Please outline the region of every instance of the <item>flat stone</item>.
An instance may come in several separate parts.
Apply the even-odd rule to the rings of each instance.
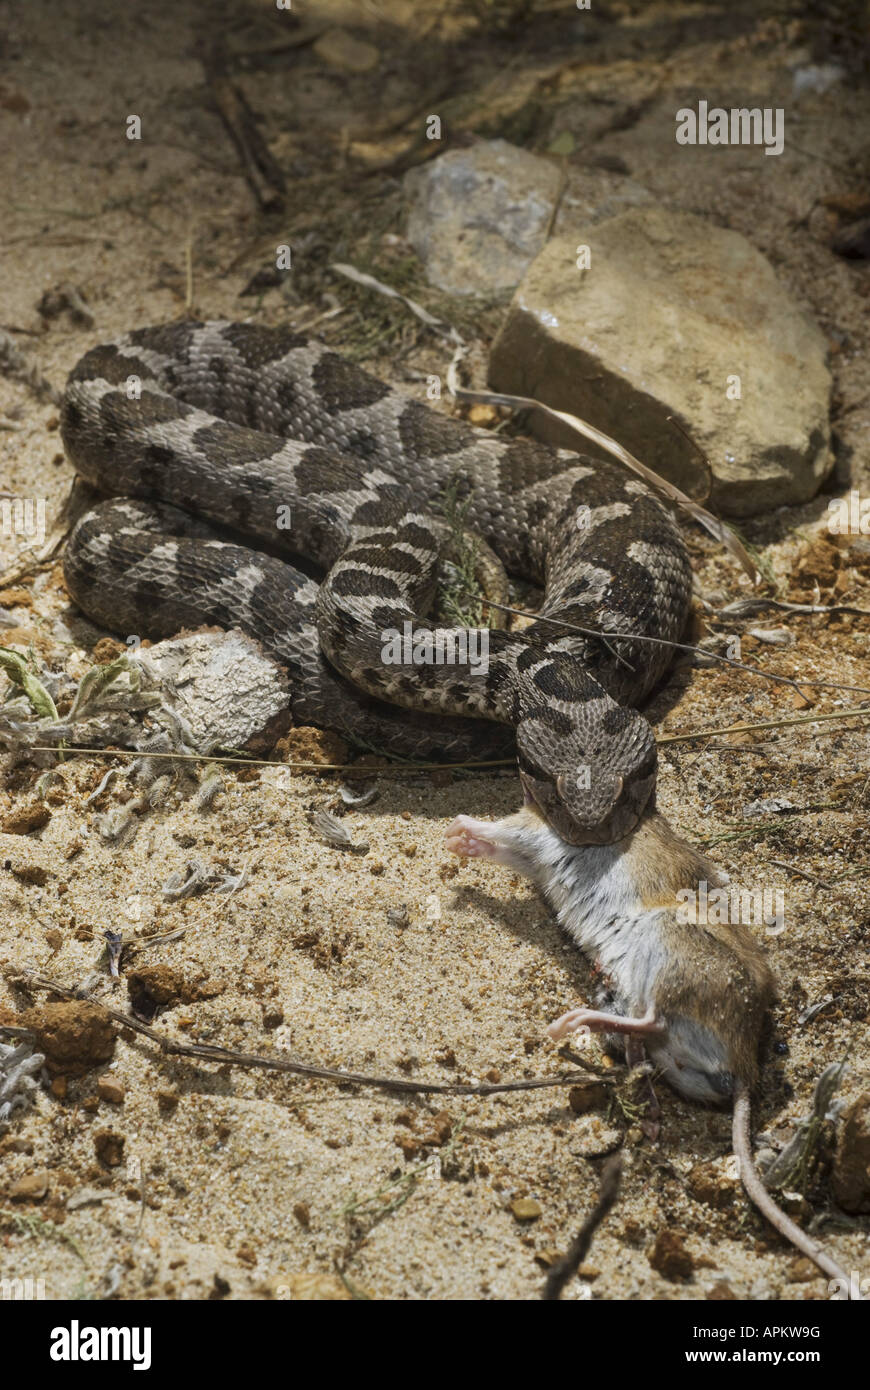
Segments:
[[[164,700],[185,723],[195,746],[205,754],[217,748],[254,748],[259,740],[271,746],[281,730],[281,720],[289,721],[290,688],[286,671],[267,655],[255,640],[239,630],[207,629],[140,649],[136,657],[161,683]]]
[[[577,414],[621,443],[649,467],[696,497],[704,495],[706,476],[697,452],[667,417],[682,425],[709,461],[713,479],[709,502],[713,509],[741,517],[814,497],[831,464],[828,411],[831,384],[824,335],[779,283],[769,262],[741,235],[717,227],[696,216],[653,207],[640,207],[550,241],[528,270],[491,352],[490,382],[497,391],[536,397],[550,406]],[[565,426],[532,412],[528,425],[539,437],[569,448],[596,453]],[[589,246],[589,270],[576,267],[580,246]]]
[[[379,58],[378,50],[370,44],[353,36],[344,29],[337,28],[326,31],[314,44],[314,51],[321,60],[329,66],[342,71],[358,74],[370,71],[377,65]]]
[[[556,164],[502,140],[482,141],[468,149],[451,151],[406,173],[404,185],[409,205],[407,236],[424,263],[429,283],[454,294],[489,293],[516,287],[530,263],[543,246],[560,191],[561,176]]]

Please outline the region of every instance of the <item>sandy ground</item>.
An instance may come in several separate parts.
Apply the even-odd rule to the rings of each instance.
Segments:
[[[662,1093],[663,1133],[652,1145],[614,1098],[578,1115],[559,1089],[485,1099],[417,1099],[166,1057],[133,1033],[119,1036],[111,1062],[55,1084],[0,1142],[0,1276],[44,1279],[47,1297],[221,1297],[532,1298],[594,1199],[604,1156],[624,1147],[624,1189],[569,1299],[826,1298],[826,1282],[767,1230],[740,1195],[715,1208],[703,1190],[729,1186],[729,1118]],[[311,810],[335,799],[336,782],[267,769],[227,778],[214,809],[198,813],[185,786],[145,820],[129,848],[112,852],[93,832],[98,815],[119,801],[118,786],[87,806],[106,764],[79,758],[60,767],[41,831],[0,835],[0,981],[3,1021],[46,998],[23,988],[15,970],[29,965],[72,987],[97,967],[105,928],[125,934],[124,970],[170,966],[185,996],[156,1017],[155,1026],[184,1039],[370,1072],[457,1081],[549,1076],[569,1065],[542,1035],[548,1020],[595,985],[530,886],[500,869],[454,862],[442,847],[444,827],[458,811],[497,817],[518,804],[515,775],[377,775],[378,799],[344,821],[368,854],[345,854],[322,843],[308,822]],[[87,346],[128,328],[185,313],[309,323],[338,304],[344,312],[324,325],[331,338],[392,380],[445,363],[433,340],[323,275],[327,259],[366,260],[390,280],[401,202],[395,179],[350,179],[347,162],[391,157],[402,145],[383,113],[420,96],[412,5],[353,7],[348,20],[389,56],[385,78],[346,79],[301,48],[241,79],[294,191],[281,225],[263,223],[217,117],[208,109],[194,46],[220,18],[214,5],[61,3],[0,6],[4,291],[1,325],[56,387]],[[757,1106],[757,1130],[777,1149],[809,1108],[815,1078],[852,1046],[845,1096],[866,1090],[868,1073],[868,733],[856,718],[662,746],[661,810],[744,885],[784,888],[786,930],[765,940],[781,986]],[[868,486],[867,268],[830,255],[825,198],[857,196],[861,132],[840,89],[803,106],[801,148],[752,168],[699,163],[691,181],[662,155],[657,108],[597,146],[672,205],[710,214],[752,237],[829,334],[836,377],[837,485]],[[589,49],[596,80],[624,102],[655,73],[668,96],[714,79],[725,103],[752,90],[788,92],[788,68],[807,45],[798,23],[757,18],[757,6],[710,8],[706,30],[693,6],[635,7],[630,50]],[[746,525],[780,594],[870,606],[867,552],[808,545],[823,528],[827,498]],[[80,676],[99,635],[71,610],[56,557],[23,571],[20,540],[6,537],[0,602],[14,617],[2,640]],[[740,624],[744,659],[781,674],[868,687],[867,618],[775,616]],[[651,708],[660,735],[808,713],[792,690],[725,670],[682,666]],[[57,406],[0,376],[0,487],[17,496],[45,498],[50,528],[73,480],[57,435]],[[869,1219],[838,1216],[822,1174],[804,1210],[846,1269],[870,1269]],[[192,858],[250,876],[236,894],[165,903],[161,885]],[[709,540],[691,533],[699,590],[714,607],[747,593],[747,582]],[[297,279],[258,298],[237,297],[277,242],[290,239],[308,253]],[[69,280],[86,298],[94,325],[38,313],[43,293]],[[479,93],[504,70],[496,38],[468,56],[458,85]],[[39,768],[8,769],[0,790],[0,819],[33,802]],[[653,1267],[648,1256],[663,1231],[679,1232],[691,1257],[681,1278]],[[541,31],[515,56],[514,83],[557,63]],[[774,795],[794,803],[791,814],[746,819],[743,806]],[[810,716],[852,706],[862,694],[819,689]],[[778,649],[745,635],[751,627],[788,626],[796,645]],[[499,305],[480,306],[479,380]],[[46,1172],[38,1200],[13,1200],[16,1182]],[[279,33],[264,3],[249,47]],[[98,996],[127,1008],[126,989],[103,980]],[[127,114],[143,116],[143,142],[124,139]],[[832,1001],[805,1025],[800,1014],[828,994]],[[331,24],[340,8],[323,4],[308,11]],[[491,120],[506,122],[497,82]],[[363,330],[374,318],[385,330],[367,344]],[[461,42],[466,17],[446,17]]]

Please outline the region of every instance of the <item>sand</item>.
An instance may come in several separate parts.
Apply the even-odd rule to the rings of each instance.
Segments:
[[[734,1185],[727,1117],[662,1092],[662,1136],[653,1145],[614,1098],[578,1115],[561,1089],[482,1098],[417,1098],[163,1056],[150,1041],[122,1032],[111,1061],[46,1089],[0,1142],[0,1277],[44,1279],[46,1297],[521,1299],[538,1297],[547,1269],[594,1202],[604,1156],[623,1148],[623,1192],[567,1299],[828,1298],[826,1280],[772,1236]],[[21,983],[27,966],[72,988],[99,970],[96,998],[126,1009],[126,983],[112,984],[101,957],[105,929],[124,934],[123,974],[165,964],[188,996],[157,1013],[153,1025],[180,1039],[360,1071],[450,1082],[551,1076],[573,1065],[543,1036],[547,1021],[594,990],[593,976],[529,884],[494,866],[458,863],[443,851],[444,828],[459,811],[495,818],[519,804],[516,774],[376,774],[377,800],[343,818],[360,855],[327,846],[310,825],[312,810],[336,803],[337,780],[267,768],[239,777],[232,769],[212,810],[196,811],[191,786],[180,783],[121,852],[100,841],[98,820],[124,796],[123,778],[89,807],[106,762],[78,757],[59,766],[42,830],[0,836],[0,861],[45,869],[44,883],[0,873],[0,1007],[5,1021],[47,997]],[[248,95],[265,111],[265,134],[303,187],[285,227],[263,226],[216,117],[206,109],[193,43],[213,8],[162,3],[135,8],[57,2],[8,14],[10,57],[0,118],[15,137],[2,145],[5,268],[2,325],[56,386],[88,345],[119,332],[185,312],[187,245],[191,247],[193,306],[202,314],[304,324],[328,310],[327,289],[347,311],[327,327],[334,343],[353,338],[368,309],[321,271],[327,257],[350,258],[371,217],[378,182],[349,189],[338,155],[343,130],[376,143],[370,114],[408,91],[408,76],[371,93],[361,130],[335,75],[305,49],[291,99],[278,63],[252,78]],[[867,722],[854,719],[662,746],[658,804],[674,825],[744,884],[784,888],[785,931],[763,938],[781,987],[757,1104],[757,1142],[779,1149],[809,1109],[815,1079],[851,1046],[847,1099],[868,1088]],[[733,169],[723,185],[664,186],[650,148],[627,129],[602,146],[632,160],[633,175],[679,206],[724,217],[777,259],[777,268],[835,342],[841,456],[866,488],[870,403],[860,271],[836,261],[820,277],[802,215],[850,180],[816,159],[783,154],[779,197]],[[680,666],[651,710],[659,735],[848,708],[861,694],[819,689],[808,711],[791,690],[730,670]],[[774,614],[741,625],[744,660],[781,674],[868,686],[868,620]],[[50,529],[73,480],[59,443],[56,405],[0,376],[0,455],[0,487],[45,501]],[[2,640],[81,677],[100,635],[75,613],[64,591],[58,553],[6,582],[0,600],[16,621]],[[807,565],[837,567],[840,600],[870,608],[867,558],[827,544],[825,497],[745,527],[787,598],[808,593]],[[729,66],[772,81],[789,36],[753,37],[750,7],[731,7],[736,28],[714,39],[683,36],[694,81]],[[291,292],[239,299],[247,280],[294,227],[321,269],[302,270]],[[824,1177],[807,1194],[828,1248],[848,1270],[868,1268],[868,1218],[834,1219]],[[749,592],[747,581],[709,539],[690,532],[699,592],[716,608]],[[389,379],[444,368],[444,349],[413,326],[404,341],[400,369],[377,343],[354,354]],[[162,885],[191,859],[248,877],[236,892],[165,902]],[[96,321],[91,328],[36,312],[42,292],[67,280],[82,289]],[[838,97],[818,98],[803,143],[854,139]],[[18,767],[0,784],[0,821],[33,802],[42,768]],[[663,1232],[678,1232],[690,1257],[684,1278],[654,1268],[649,1257]],[[661,62],[652,39],[628,72],[614,60],[613,79],[622,93]],[[410,10],[393,6],[396,30],[372,29],[376,46],[415,36]],[[794,803],[791,814],[745,818],[744,805],[774,795]],[[749,627],[788,627],[796,644],[773,648],[745,635]],[[480,381],[495,310],[487,306],[471,361]],[[14,1200],[15,1183],[45,1172],[45,1192],[36,1200]],[[127,112],[142,114],[145,139],[131,148],[123,135]],[[20,544],[6,538],[5,573],[21,565]],[[728,1205],[699,1198],[711,1172]],[[389,229],[397,191],[388,179],[382,187]],[[803,1024],[804,1009],[829,994],[832,1002]]]

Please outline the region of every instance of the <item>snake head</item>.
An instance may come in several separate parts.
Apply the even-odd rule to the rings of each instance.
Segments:
[[[548,718],[524,718],[517,727],[518,764],[526,802],[533,804],[550,826],[566,842],[573,845],[610,844],[625,838],[638,826],[655,789],[657,759],[655,742],[648,724],[636,711],[613,705],[597,718],[583,720],[579,726],[559,731]]]

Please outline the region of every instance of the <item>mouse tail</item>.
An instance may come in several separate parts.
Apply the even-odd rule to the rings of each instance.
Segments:
[[[843,1268],[825,1252],[822,1246],[810,1236],[781,1210],[765,1187],[754,1164],[750,1134],[750,1091],[742,1081],[735,1088],[733,1110],[733,1151],[738,1160],[741,1179],[748,1196],[759,1211],[781,1235],[791,1242],[794,1247],[811,1260],[829,1277],[841,1282],[843,1288],[849,1290],[849,1298],[863,1301],[857,1286],[857,1280],[852,1280]]]

